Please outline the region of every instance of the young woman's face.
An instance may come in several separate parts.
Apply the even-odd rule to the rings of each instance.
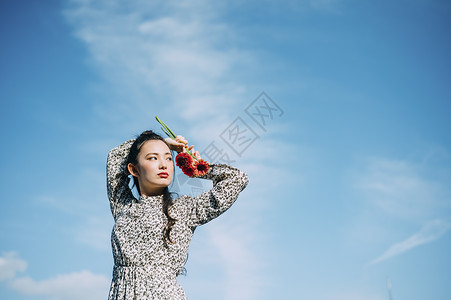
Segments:
[[[163,141],[157,140],[149,140],[144,143],[138,155],[137,164],[135,167],[137,174],[132,174],[138,178],[141,194],[145,196],[157,195],[162,193],[164,188],[168,186],[172,181],[174,170],[174,166],[171,153],[169,148]]]

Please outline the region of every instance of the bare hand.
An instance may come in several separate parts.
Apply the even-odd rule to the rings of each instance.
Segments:
[[[183,151],[186,146],[187,148],[188,142],[183,136],[178,135],[175,139],[169,138],[165,138],[165,140],[169,146],[170,150],[172,150],[178,152],[178,153]]]
[[[175,151],[179,153],[181,152],[185,152],[189,151],[195,158],[199,160],[201,159],[199,152],[195,150],[193,145],[189,146],[188,145],[188,141],[182,136],[178,135],[175,139],[169,138],[165,138],[165,140],[168,144],[171,150]]]
[[[197,160],[200,160],[201,158],[201,157],[198,151],[195,150],[193,144],[192,146],[186,147],[183,149],[183,152],[187,152],[187,150],[189,150],[191,154],[195,157],[196,157]]]

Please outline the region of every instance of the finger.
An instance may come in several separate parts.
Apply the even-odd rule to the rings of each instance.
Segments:
[[[182,143],[186,145],[187,144],[188,144],[187,140],[183,137],[184,136],[178,135],[175,140],[180,143]]]

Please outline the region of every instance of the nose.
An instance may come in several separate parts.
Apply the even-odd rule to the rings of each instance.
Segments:
[[[168,162],[164,159],[162,160],[160,160],[159,168],[162,169],[167,169],[167,164]]]

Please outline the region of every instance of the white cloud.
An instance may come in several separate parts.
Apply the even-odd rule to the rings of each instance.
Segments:
[[[95,109],[99,117],[111,121],[112,126],[121,130],[125,128],[146,128],[150,125],[157,128],[154,116],[158,115],[175,131],[189,137],[193,136],[205,147],[221,133],[247,106],[257,95],[254,91],[249,95],[245,86],[239,82],[240,78],[256,74],[255,57],[237,47],[241,34],[221,20],[222,3],[204,0],[184,1],[88,1],[74,0],[65,13],[80,40],[84,42],[90,52],[92,64],[107,82],[109,100],[101,100]],[[246,237],[242,234],[244,229],[233,224],[225,229],[218,228],[220,233],[207,238],[214,248],[221,256],[221,268],[227,275],[228,291],[227,299],[240,299],[239,294],[246,299],[257,298],[260,270],[256,269],[256,261],[261,261],[261,252],[255,251]],[[259,157],[252,160],[253,172],[265,158],[263,151],[257,151]],[[271,139],[271,149],[278,148],[288,151],[284,144]],[[250,224],[247,228],[250,237],[257,236],[257,228]],[[93,239],[87,236],[84,242],[92,243]],[[261,184],[254,178],[254,188]],[[263,145],[269,145],[269,139]],[[256,215],[255,222],[259,221]]]
[[[111,1],[73,1],[65,14],[73,25],[77,36],[85,43],[91,54],[93,64],[99,72],[108,82],[108,87],[116,93],[109,103],[100,103],[95,110],[103,118],[122,121],[123,125],[130,126],[139,119],[148,120],[159,112],[164,113],[176,110],[176,116],[189,121],[206,122],[227,118],[234,106],[243,96],[244,86],[238,83],[236,79],[243,72],[237,72],[236,67],[242,69],[252,60],[251,56],[235,47],[236,35],[232,29],[222,22],[218,16],[221,4],[215,2],[198,0],[200,1],[131,1],[127,2]]]
[[[255,231],[243,222],[234,222],[241,224],[233,227],[230,221],[221,225],[209,228],[209,237],[215,252],[219,257],[218,261],[226,274],[224,293],[224,299],[230,300],[239,299],[259,299],[262,297],[258,293],[262,279],[259,273],[259,263],[258,258],[261,254],[257,249],[253,249],[252,244],[255,245],[256,236],[252,236],[248,233]]]
[[[399,160],[383,158],[373,158],[358,162],[361,167],[348,178],[350,183],[354,181],[357,193],[352,195],[349,206],[353,216],[347,225],[347,244],[369,265],[389,259],[424,244],[436,241],[448,230],[450,222],[449,214],[451,209],[451,190],[448,185],[449,179],[449,173],[444,166],[442,157],[437,157],[432,161],[428,154],[425,160],[422,156],[414,160]],[[381,254],[375,258],[374,249],[387,250]],[[360,241],[358,249],[352,246],[356,240]],[[418,233],[411,234],[421,228]],[[410,237],[403,240],[402,237]]]
[[[73,27],[76,35],[87,47],[91,55],[91,63],[106,81],[107,93],[95,106],[97,117],[110,121],[116,132],[131,131],[136,133],[137,128],[158,128],[153,116],[158,115],[175,131],[206,145],[231,123],[257,95],[260,91],[249,92],[242,82],[244,78],[255,78],[254,74],[258,71],[258,55],[250,52],[239,46],[242,33],[230,23],[224,22],[224,12],[228,9],[230,4],[201,0],[179,1],[89,1],[73,0],[65,11],[65,15]]]
[[[11,288],[22,294],[34,296],[45,296],[56,300],[77,300],[82,299],[91,300],[103,299],[107,297],[110,281],[106,276],[93,274],[89,271],[84,270],[79,272],[74,272],[69,274],[59,275],[53,278],[38,281],[28,277],[18,278],[14,279],[9,283]]]
[[[421,245],[433,242],[443,236],[451,227],[451,223],[441,220],[435,220],[425,224],[420,231],[408,238],[391,246],[380,256],[368,263],[369,265],[378,263],[393,257],[401,254]]]
[[[57,214],[63,215],[67,217],[67,221],[64,226],[59,226],[57,231],[62,231],[66,237],[73,239],[96,250],[105,251],[110,249],[110,237],[113,220],[110,210],[106,192],[105,174],[103,169],[98,171],[90,167],[74,175],[74,179],[68,185],[62,188],[66,191],[72,191],[63,197],[57,196],[55,192],[39,195],[38,194],[34,200],[39,206],[43,206]],[[81,185],[84,189],[78,189]]]
[[[0,259],[0,281],[7,279],[13,278],[16,274],[18,272],[22,272],[26,270],[27,266],[27,262],[19,258],[17,254],[14,252],[5,252],[7,253],[3,253],[3,255]]]
[[[94,249],[108,253],[111,248],[110,235],[111,237],[111,229],[113,225],[113,218],[108,216],[108,218],[101,218],[92,216],[87,218],[77,227],[73,231],[73,235],[77,241],[89,246]]]
[[[85,270],[57,276],[46,280],[36,280],[29,277],[17,277],[16,272],[24,272],[27,268],[27,262],[19,257],[15,252],[6,252],[0,259],[0,280],[8,280],[8,286],[14,290],[22,294],[34,296],[45,296],[49,299],[62,300],[67,300],[90,299],[95,300],[105,298],[108,292],[110,281],[106,276],[93,274],[92,272]]]
[[[450,194],[449,188],[447,187],[445,178],[429,178],[426,174],[438,171],[428,169],[427,166],[422,166],[416,165],[407,161],[384,159],[371,159],[367,165],[366,169],[358,175],[357,184],[358,188],[362,191],[365,198],[370,203],[384,212],[395,217],[408,220],[418,220],[422,223],[425,219],[436,218],[438,213],[442,211],[450,208],[449,200]]]
[[[108,207],[108,202],[106,192],[105,173],[105,169],[96,169],[90,166],[70,174],[72,175],[71,180],[68,180],[61,185],[62,189],[65,193],[63,197],[60,193],[54,191],[39,195],[34,198],[34,200],[38,205],[42,205],[71,216],[84,217],[90,214],[98,215],[104,211],[105,207]]]

